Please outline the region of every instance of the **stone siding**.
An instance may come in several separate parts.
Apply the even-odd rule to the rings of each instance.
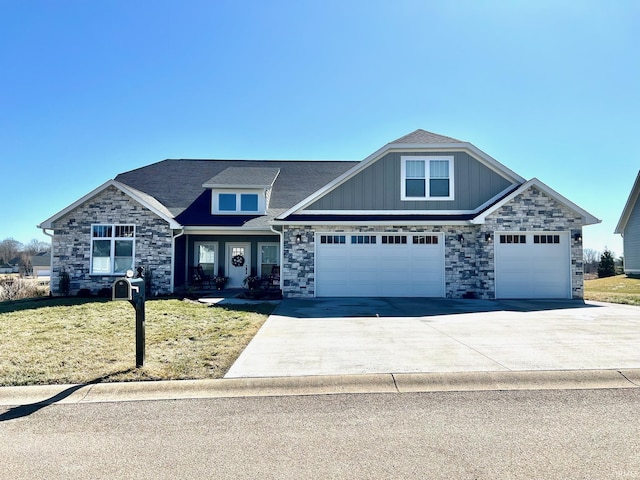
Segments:
[[[315,297],[315,232],[338,233],[394,232],[403,233],[444,233],[445,251],[445,294],[447,298],[461,298],[468,296],[486,299],[495,299],[495,282],[494,243],[496,233],[503,231],[539,231],[544,232],[569,231],[571,246],[571,277],[573,298],[583,298],[583,275],[582,242],[575,239],[576,233],[581,237],[582,219],[534,187],[517,196],[497,211],[487,217],[485,224],[458,226],[422,226],[418,227],[396,226],[292,226],[284,228],[283,265],[282,289],[284,297]],[[302,241],[296,242],[299,234]]]
[[[112,284],[120,275],[90,275],[91,251],[91,224],[133,224],[136,228],[134,266],[144,266],[148,281],[149,295],[171,293],[172,232],[167,222],[116,188],[110,187],[56,221],[54,225],[54,236],[52,244],[52,262],[51,289],[53,294],[60,294],[60,273],[65,270],[70,276],[70,293],[75,294],[81,289],[88,289],[95,295],[103,288],[111,288]]]

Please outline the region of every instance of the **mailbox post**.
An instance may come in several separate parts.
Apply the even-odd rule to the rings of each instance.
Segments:
[[[112,301],[128,301],[134,306],[136,314],[136,367],[142,367],[144,363],[145,353],[145,284],[142,267],[138,267],[136,278],[133,278],[134,272],[129,270],[126,277],[116,280],[112,286]]]

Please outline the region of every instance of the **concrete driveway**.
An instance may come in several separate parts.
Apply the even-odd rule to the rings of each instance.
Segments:
[[[391,373],[620,369],[640,369],[640,307],[580,301],[502,301],[394,298],[325,298],[321,299],[284,299],[225,376],[229,378]]]

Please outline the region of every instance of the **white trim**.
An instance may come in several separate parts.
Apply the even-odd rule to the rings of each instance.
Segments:
[[[422,220],[418,221],[397,221],[392,219],[390,220],[366,221],[343,221],[315,220],[293,221],[288,221],[284,220],[271,222],[275,225],[293,226],[298,225],[307,225],[311,226],[318,225],[337,226],[335,225],[356,226],[388,226],[392,225],[415,226],[437,226],[442,225],[463,226],[472,224],[470,220],[445,221],[441,220],[426,221]]]
[[[540,189],[544,193],[570,210],[572,210],[583,218],[583,225],[588,225],[600,223],[601,221],[560,194],[546,185],[537,178],[533,178],[520,186],[510,194],[486,210],[471,221],[472,224],[484,224],[487,217],[515,198],[518,195],[524,192],[533,186]]]
[[[623,235],[625,229],[632,212],[640,196],[640,171],[639,171],[632,188],[626,203],[619,220],[616,226],[614,233]]]
[[[79,207],[84,203],[101,193],[103,191],[112,186],[129,196],[162,219],[169,223],[170,228],[175,229],[181,229],[182,227],[177,221],[166,212],[163,212],[157,208],[157,206],[152,205],[136,192],[136,190],[115,180],[109,180],[103,184],[82,197],[73,203],[40,224],[37,228],[46,229],[54,229],[53,224],[55,221]]]
[[[212,197],[211,208],[211,214],[230,215],[264,215],[266,210],[266,194],[264,189],[245,189],[212,189],[211,192]],[[236,206],[235,210],[219,210],[219,194],[231,194],[236,196]],[[245,194],[257,195],[257,210],[253,211],[245,210],[241,210],[241,196]]]
[[[495,195],[474,210],[311,210],[303,209],[298,213],[306,215],[466,215],[477,214],[494,203],[508,192],[512,190],[515,186],[511,185]]]
[[[193,235],[230,235],[234,234],[243,235],[263,235],[271,233],[271,229],[268,227],[261,229],[244,230],[240,227],[235,226],[233,227],[205,226],[193,226],[191,227],[184,227],[184,232]]]
[[[194,240],[193,244],[194,248],[194,255],[191,266],[195,267],[202,263],[199,258],[199,246],[204,245],[213,245],[214,255],[214,276],[218,275],[220,264],[219,257],[219,241]]]
[[[354,176],[359,172],[385,155],[391,152],[417,152],[426,153],[431,152],[442,153],[465,152],[495,172],[504,177],[513,184],[523,183],[525,179],[497,161],[471,144],[466,142],[458,143],[428,144],[388,144],[381,148],[335,179],[307,197],[277,217],[277,219],[285,218],[311,204],[319,198],[328,193]]]
[[[451,201],[455,199],[454,166],[454,156],[403,156],[401,158],[401,201]],[[407,161],[417,161],[415,160],[425,161],[425,174],[424,178],[425,186],[425,197],[410,197],[406,195],[406,165]],[[448,165],[449,195],[445,197],[443,196],[431,196],[430,187],[430,179],[431,161],[449,161]]]

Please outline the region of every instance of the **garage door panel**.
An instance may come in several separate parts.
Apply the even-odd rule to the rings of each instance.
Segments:
[[[444,253],[442,241],[434,245],[413,245],[411,235],[387,235],[388,242],[393,242],[398,237],[404,237],[405,243],[382,243],[382,234],[367,234],[369,244],[353,243],[352,236],[347,234],[345,244],[333,245],[318,243],[316,253],[316,295],[321,296],[393,296],[408,297],[412,296],[435,297],[444,297]]]
[[[495,249],[496,293],[497,298],[571,298],[569,236],[567,232],[553,232],[549,234],[540,232],[519,232],[515,234],[499,234],[495,235],[497,241]],[[518,237],[516,241],[526,243],[504,243],[505,237]]]

